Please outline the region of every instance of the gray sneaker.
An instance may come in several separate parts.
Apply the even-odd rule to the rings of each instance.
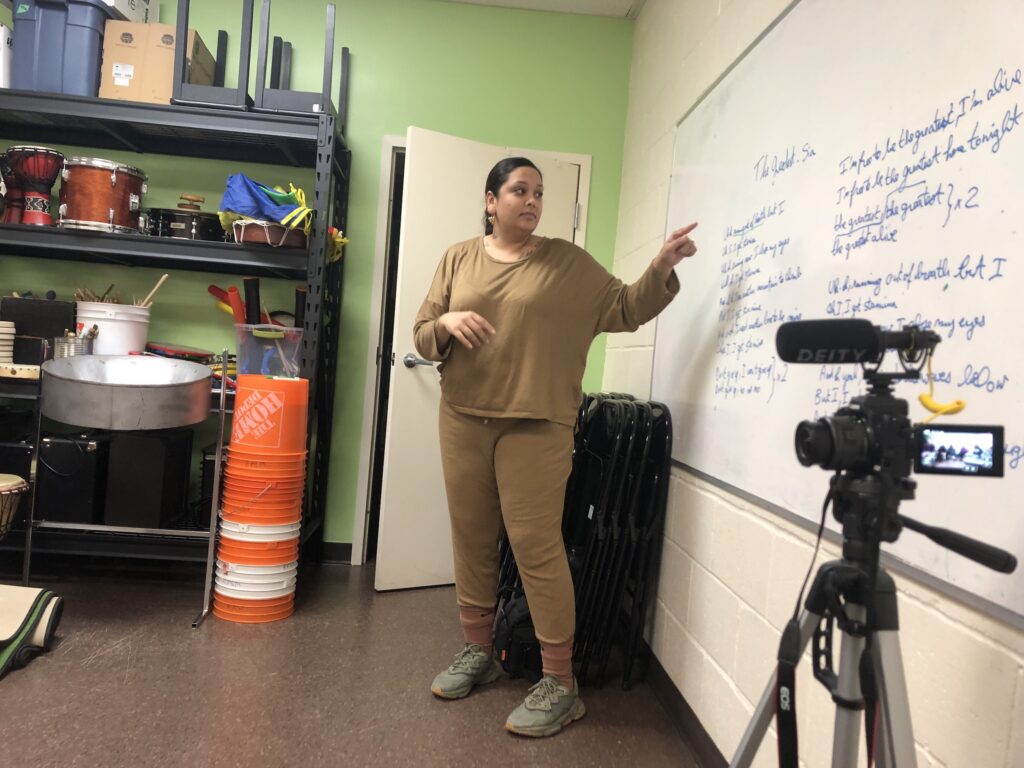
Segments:
[[[475,685],[493,682],[501,676],[502,670],[496,659],[482,650],[480,645],[467,643],[456,656],[454,662],[443,672],[436,676],[431,686],[432,693],[440,698],[457,699],[467,696]]]
[[[547,675],[531,688],[524,702],[511,713],[505,725],[506,729],[514,733],[526,736],[539,737],[554,735],[560,731],[563,727],[584,716],[586,709],[578,694],[578,685],[574,678],[572,691],[562,685],[556,675]]]

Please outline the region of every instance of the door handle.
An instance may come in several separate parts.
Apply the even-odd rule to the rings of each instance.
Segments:
[[[405,367],[410,368],[410,369],[420,365],[425,366],[433,366],[433,362],[417,357],[416,355],[410,352],[405,355],[402,360]]]

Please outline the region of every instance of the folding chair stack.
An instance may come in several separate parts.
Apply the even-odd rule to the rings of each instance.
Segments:
[[[581,405],[575,441],[572,472],[567,487],[562,529],[576,596],[576,633],[573,660],[579,683],[601,684],[604,680],[614,639],[623,648],[623,688],[628,688],[632,682],[657,571],[668,484],[671,450],[671,421],[667,408],[659,403],[635,400],[626,394],[588,394]],[[499,574],[499,607],[522,594],[522,584],[509,543],[506,537],[501,541],[501,566]]]

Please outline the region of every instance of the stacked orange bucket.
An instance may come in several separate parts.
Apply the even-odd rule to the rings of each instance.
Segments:
[[[243,623],[265,623],[284,619],[293,613],[306,467],[306,443],[308,400],[308,381],[304,379],[278,378],[256,375],[238,375],[231,437],[224,471],[215,580],[213,613],[222,619]]]

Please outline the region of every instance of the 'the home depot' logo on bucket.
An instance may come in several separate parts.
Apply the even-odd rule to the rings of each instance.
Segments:
[[[235,405],[231,442],[257,444],[267,447],[279,447],[281,440],[284,402],[278,392],[253,389],[242,403]]]

